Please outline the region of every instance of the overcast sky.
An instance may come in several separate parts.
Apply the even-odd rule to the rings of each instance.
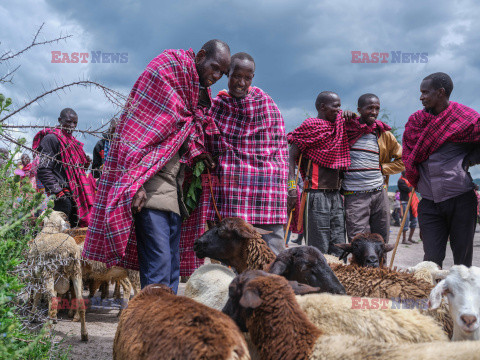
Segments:
[[[233,53],[243,51],[250,53],[256,60],[255,85],[269,93],[277,103],[284,117],[288,132],[304,121],[306,114],[315,115],[314,101],[318,93],[325,90],[335,91],[340,95],[343,109],[356,110],[356,102],[360,94],[371,92],[379,95],[382,107],[390,116],[390,121],[402,132],[409,115],[421,108],[419,86],[422,79],[430,73],[441,71],[451,74],[454,84],[451,100],[458,101],[479,111],[480,50],[478,46],[480,34],[480,8],[475,1],[395,1],[272,1],[215,1],[211,0],[195,1],[99,1],[22,0],[0,4],[0,52],[19,50],[28,45],[39,26],[45,22],[40,41],[64,35],[73,36],[59,43],[36,47],[10,62],[0,65],[0,75],[21,64],[13,79],[13,84],[0,84],[0,92],[12,98],[15,108],[55,85],[83,79],[94,80],[127,95],[137,78],[149,62],[164,49],[177,48],[198,50],[208,39],[218,38],[228,42]],[[79,116],[79,128],[97,127],[111,118],[116,110],[97,90],[75,89],[47,98],[11,119],[11,123],[55,125],[61,108],[68,107],[74,108]],[[67,53],[89,53],[88,63],[52,63],[52,51]],[[372,53],[388,53],[387,63],[352,63],[352,50],[367,53],[370,60]],[[92,51],[107,53],[123,53],[124,63],[92,63]],[[79,136],[87,152],[91,154],[97,138]],[[412,60],[408,53],[421,54],[421,62],[393,62],[403,53],[403,61]],[[228,85],[225,77],[212,87],[214,94]],[[480,177],[480,169],[471,169],[475,177]],[[33,133],[23,134],[31,141]]]

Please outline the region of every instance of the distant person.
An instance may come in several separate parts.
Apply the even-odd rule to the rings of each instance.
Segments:
[[[400,173],[405,168],[402,159],[402,148],[391,131],[391,127],[377,119],[380,109],[380,101],[377,95],[368,93],[360,96],[358,100],[358,111],[360,116],[352,116],[352,112],[344,113],[347,118],[346,127],[350,150],[351,164],[345,172],[342,186],[345,202],[346,226],[349,243],[359,233],[369,232],[380,234],[387,244],[389,240],[390,224],[390,202],[387,191],[389,175]]]
[[[394,219],[394,223],[393,226],[400,226],[401,214],[401,210],[400,191],[398,190],[395,192],[393,205],[392,218]]]
[[[288,140],[290,144],[289,165],[288,213],[297,206],[297,191],[295,181],[295,170],[300,154],[303,154],[300,169],[305,186],[303,190],[306,194],[305,208],[297,208],[298,214],[304,213],[304,236],[306,244],[315,247],[325,254],[341,255],[343,250],[334,245],[345,243],[345,222],[343,200],[340,194],[341,180],[341,171],[350,165],[350,158],[344,120],[341,115],[341,101],[339,95],[330,91],[324,91],[319,94],[315,102],[317,117],[307,119],[297,128],[288,134]]]
[[[397,185],[400,191],[401,211],[402,220],[404,216],[406,217],[405,224],[403,230],[403,238],[402,243],[407,245],[411,244],[415,244],[418,242],[413,240],[413,236],[417,225],[418,209],[418,205],[419,201],[417,196],[414,191],[413,196],[408,213],[406,210],[409,200],[412,195],[412,190],[413,188],[405,176],[405,171],[402,171],[402,176],[398,179]],[[410,229],[408,241],[406,235],[409,228]]]
[[[463,264],[468,267],[472,265],[473,241],[476,224],[477,200],[472,179],[468,171],[469,167],[480,163],[480,115],[474,110],[464,105],[449,100],[453,87],[453,82],[447,74],[439,72],[425,77],[420,85],[420,100],[425,108],[411,115],[408,120],[403,137],[404,157],[406,168],[406,176],[411,185],[416,187],[422,198],[419,205],[419,221],[424,250],[424,260],[436,262],[441,268],[445,257],[447,242],[449,238],[455,265]]]
[[[110,123],[108,131],[103,134],[103,138],[97,142],[94,148],[93,152],[92,173],[94,178],[99,179],[102,172],[102,168],[109,151],[111,144],[112,139],[115,132],[118,121],[119,119],[113,118]]]
[[[66,108],[61,111],[58,121],[60,126],[53,128],[46,128],[35,135],[33,142],[33,149],[38,151],[40,157],[37,172],[37,178],[44,185],[47,195],[55,195],[53,210],[65,212],[72,227],[79,226],[83,227],[88,226],[90,211],[93,205],[95,184],[91,177],[87,177],[86,172],[92,160],[85,153],[83,149],[83,143],[79,142],[72,134],[78,123],[78,116],[72,108]]]

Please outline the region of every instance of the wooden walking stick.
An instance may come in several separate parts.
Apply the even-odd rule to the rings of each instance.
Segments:
[[[286,244],[290,226],[293,214],[293,211],[296,209],[294,208],[290,211],[289,218],[287,224],[286,231],[285,229],[284,243]],[[298,168],[295,181],[295,186],[298,182],[298,181],[300,170],[301,163],[303,154],[300,154],[298,164]]]
[[[407,204],[399,231],[397,237],[394,249],[392,253],[392,255],[390,263],[389,268],[392,269],[395,256],[399,242],[401,236],[404,228],[407,217],[406,214],[408,214],[414,194],[415,194],[415,187],[413,187],[411,192],[410,195],[409,200]]]
[[[304,215],[304,211],[306,199],[306,190],[308,189],[309,185],[309,172],[311,165],[311,160],[310,158],[307,166],[306,177],[304,184],[304,188],[302,194],[301,200],[297,225],[297,231],[300,231],[301,227],[302,227]]]

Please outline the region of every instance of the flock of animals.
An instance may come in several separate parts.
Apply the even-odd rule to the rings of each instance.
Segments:
[[[218,260],[221,264],[206,264],[195,271],[186,283],[185,296],[175,296],[167,286],[156,284],[147,286],[132,298],[121,314],[113,346],[113,359],[353,359],[480,359],[480,286],[480,267],[453,266],[450,270],[440,270],[436,264],[423,262],[405,271],[390,270],[384,267],[384,254],[392,249],[377,234],[359,234],[342,250],[351,255],[350,264],[308,246],[290,248],[275,256],[261,237],[262,231],[238,218],[227,218],[211,228],[195,241],[194,248],[197,256]],[[43,281],[48,291],[48,299],[71,292],[73,297],[81,293],[83,283],[88,282],[92,296],[98,288],[111,281],[123,286],[124,300],[128,301],[131,289],[138,290],[138,273],[115,267],[107,270],[103,264],[81,259],[82,237],[65,235],[65,217],[55,211],[45,222],[43,230],[32,242],[29,258],[39,281]],[[78,307],[76,316],[81,322],[81,340],[88,340],[84,309]],[[45,260],[63,258],[62,264],[52,271]],[[56,318],[55,309],[49,305],[49,318]],[[35,295],[32,303],[35,308],[39,298]],[[410,303],[416,306],[400,306]],[[359,307],[353,304],[368,304]]]

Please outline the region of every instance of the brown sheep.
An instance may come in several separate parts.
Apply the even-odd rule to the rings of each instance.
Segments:
[[[320,251],[313,247],[303,246],[282,251],[277,257],[261,237],[261,232],[241,218],[226,218],[202,235],[194,244],[194,250],[199,258],[210,257],[234,268],[240,273],[248,269],[267,270],[271,267],[276,272],[280,273],[288,279],[318,287],[327,292],[344,294],[345,290],[333,273]],[[306,272],[302,270],[304,266],[311,270],[306,277],[301,276]],[[295,257],[295,265],[290,264]]]
[[[159,284],[153,284],[146,287],[136,296],[131,300],[128,306],[121,315],[114,340],[113,355],[113,360],[167,359],[185,360],[196,359],[210,359],[214,360],[233,359],[241,360],[250,358],[248,350],[244,337],[235,324],[228,316],[216,310],[207,307],[183,296],[176,296],[167,286]]]
[[[385,254],[394,249],[394,244],[385,244],[381,235],[373,233],[360,233],[355,236],[350,243],[334,244],[345,252],[340,257],[340,259],[346,258],[351,252],[352,256],[349,263],[360,266],[375,267],[384,267]]]
[[[366,339],[348,335],[333,335],[323,332],[314,325],[300,308],[290,287],[283,277],[273,275],[250,278],[248,273],[239,275],[238,278],[247,277],[246,281],[232,282],[229,293],[239,295],[240,299],[238,303],[225,308],[225,312],[233,318],[240,327],[245,326],[249,333],[252,343],[257,347],[260,357],[265,360],[279,360],[294,359],[298,360],[313,359],[337,360],[384,359],[398,360],[419,358],[431,360],[452,359],[477,359],[480,348],[480,342],[435,342],[411,344],[401,343],[383,343],[374,339]]]

